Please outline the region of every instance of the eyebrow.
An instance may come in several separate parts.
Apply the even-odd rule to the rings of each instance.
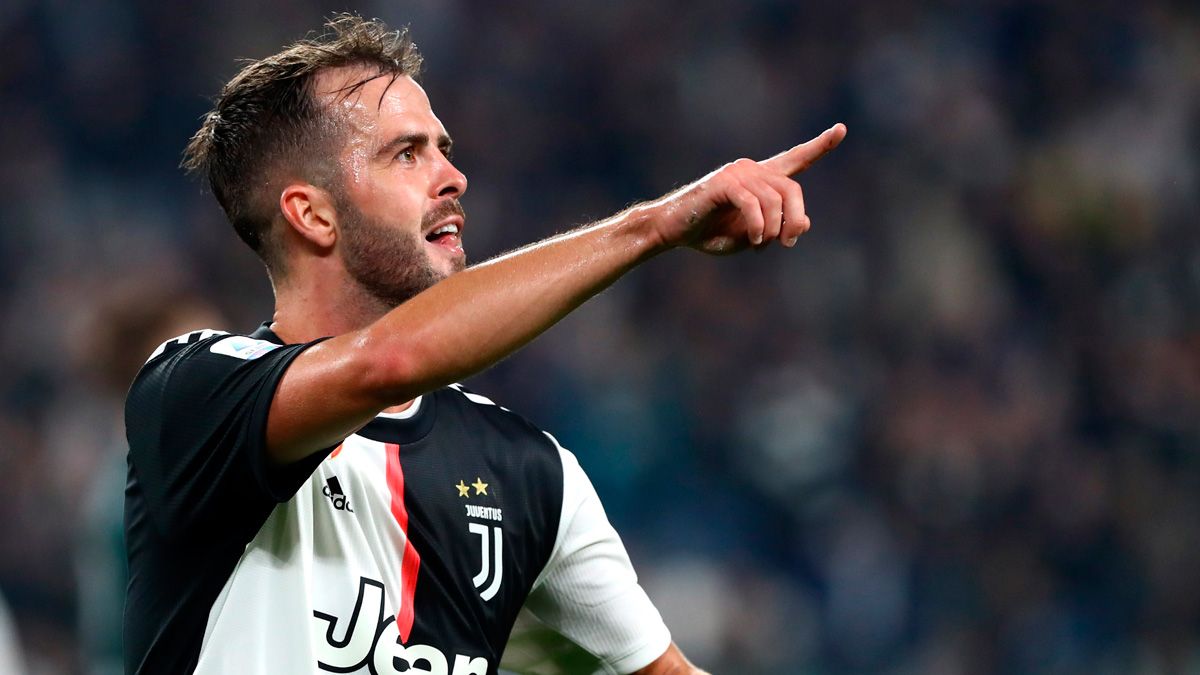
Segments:
[[[399,148],[407,145],[420,146],[427,145],[430,141],[429,135],[421,132],[402,134],[393,138],[381,147],[375,157],[381,157],[393,153]],[[449,154],[453,146],[453,141],[447,134],[441,134],[437,139],[437,144],[444,154]]]

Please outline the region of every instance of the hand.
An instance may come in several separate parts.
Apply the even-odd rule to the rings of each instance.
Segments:
[[[768,159],[757,161],[743,158],[727,164],[697,181],[644,206],[652,212],[651,220],[664,247],[687,246],[712,254],[730,254],[750,246],[761,247],[777,239],[786,247],[794,246],[798,237],[810,228],[811,222],[805,212],[803,193],[799,184],[789,177],[804,171],[840,144],[847,132],[846,127],[839,122],[815,138]]]

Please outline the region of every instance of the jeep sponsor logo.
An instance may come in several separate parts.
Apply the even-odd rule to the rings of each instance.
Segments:
[[[361,576],[355,605],[351,617],[343,619],[314,609],[313,615],[319,630],[323,630],[325,641],[316,640],[318,667],[324,671],[338,673],[357,672],[366,666],[373,675],[486,675],[489,665],[485,658],[458,654],[448,655],[433,646],[418,644],[405,645],[401,643],[395,615],[385,616],[384,610],[385,588],[381,582]]]

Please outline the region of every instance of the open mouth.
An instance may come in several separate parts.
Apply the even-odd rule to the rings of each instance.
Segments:
[[[432,243],[453,246],[457,246],[459,242],[460,228],[458,224],[450,222],[442,225],[429,232],[426,236],[426,240]]]
[[[462,237],[461,239],[462,227],[456,222],[452,220],[432,229],[425,236],[425,240],[432,244],[445,247],[452,250],[462,250]]]

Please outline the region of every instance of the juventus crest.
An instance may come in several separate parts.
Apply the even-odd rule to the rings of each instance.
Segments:
[[[501,526],[475,522],[469,522],[468,527],[469,532],[478,537],[480,549],[480,561],[479,570],[472,579],[475,588],[480,590],[481,599],[488,601],[495,597],[503,580],[503,535]],[[466,514],[469,518],[503,522],[502,508],[469,503],[465,503]],[[461,480],[455,487],[458,491],[458,496],[469,499],[473,496],[478,497],[490,497],[488,490],[489,485],[477,476],[475,482],[468,484]],[[474,495],[469,494],[472,486],[475,490]]]
[[[469,523],[468,528],[471,533],[478,535],[481,554],[480,558],[481,564],[479,572],[473,577],[472,582],[477,589],[482,589],[480,595],[483,600],[488,601],[492,599],[498,591],[503,579],[503,546],[502,529],[499,525],[493,526],[477,523]],[[489,575],[492,581],[488,585]]]

